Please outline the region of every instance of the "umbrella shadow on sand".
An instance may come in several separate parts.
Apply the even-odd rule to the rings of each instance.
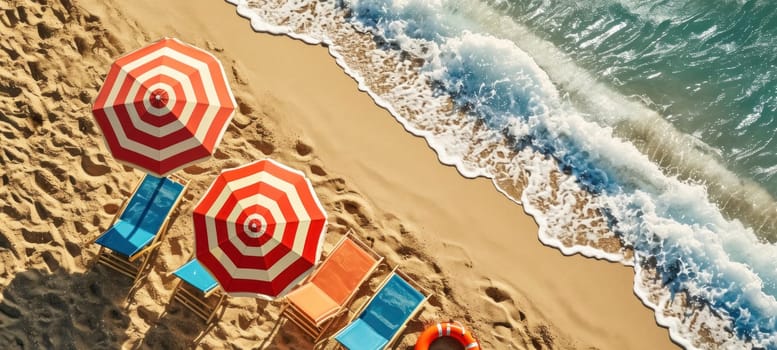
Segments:
[[[151,327],[146,333],[138,349],[188,349],[197,348],[203,338],[211,332],[218,330],[217,320],[207,324],[200,318],[181,304],[171,298],[165,307],[165,310],[159,318],[154,321]],[[217,313],[215,317],[218,321],[226,310],[223,306]]]
[[[236,326],[245,333],[264,334],[266,331],[266,336],[257,339],[249,348],[254,349],[275,349],[279,350],[294,349],[308,349],[313,347],[313,343],[294,331],[284,330],[285,326],[280,323],[266,312],[260,310],[258,314],[241,310],[240,306],[229,305],[229,301],[217,313],[214,320],[209,325],[177,301],[171,301],[162,315],[147,332],[139,349],[180,349],[209,348],[201,344],[204,337],[213,337],[227,344],[231,343],[229,334],[220,326]],[[237,312],[243,315],[238,315],[237,320],[227,320],[221,319],[226,312],[232,313]],[[262,310],[268,306],[269,302],[257,300],[257,309]],[[245,344],[245,339],[241,342]]]
[[[111,349],[124,342],[127,338],[126,331],[131,323],[123,308],[127,289],[131,283],[120,276],[112,276],[98,269],[90,269],[83,273],[70,273],[60,268],[51,273],[47,270],[36,269],[17,273],[9,285],[2,289],[2,300],[0,300],[0,349]]]

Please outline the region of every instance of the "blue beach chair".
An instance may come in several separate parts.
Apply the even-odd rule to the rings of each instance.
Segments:
[[[219,284],[212,276],[195,258],[178,268],[173,274],[179,278],[178,283],[174,289],[172,295],[172,300],[178,301],[183,305],[205,321],[207,325],[213,320],[216,313],[225,300],[226,294],[220,292]],[[213,296],[218,296],[218,301],[214,304],[208,300]],[[183,286],[183,281],[197,291],[192,291]]]
[[[148,265],[151,254],[162,242],[162,238],[166,231],[169,221],[170,214],[180,201],[188,185],[188,181],[176,176],[161,178],[146,174],[140,183],[135,188],[129,202],[125,200],[121,209],[114,218],[110,228],[105,232],[91,241],[101,246],[96,261],[132,278],[136,281],[140,278]],[[141,257],[139,265],[135,261]],[[106,248],[112,252],[105,252]]]
[[[395,268],[381,285],[374,296],[368,301],[344,329],[340,330],[334,337],[341,347],[351,350],[376,350],[389,348],[399,337],[409,321],[419,312],[430,295],[407,276]]]

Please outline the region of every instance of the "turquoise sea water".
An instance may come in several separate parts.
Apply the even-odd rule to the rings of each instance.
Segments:
[[[519,1],[503,2],[496,6],[569,55],[579,65],[624,95],[637,97],[684,133],[692,135],[708,145],[726,166],[741,176],[755,180],[773,195],[777,194],[777,35],[777,5],[768,1],[614,1],[589,1],[572,4],[567,1]]]
[[[579,66],[622,95],[637,100],[656,112],[678,130],[680,134],[663,136],[693,138],[698,151],[709,155],[742,181],[752,180],[774,198],[777,194],[777,55],[777,5],[768,1],[647,1],[605,0],[574,3],[563,1],[506,1],[490,3],[501,13],[508,15],[566,54]],[[715,181],[702,171],[691,176],[700,182]],[[731,193],[719,193],[720,199]],[[676,174],[688,169],[675,169]],[[682,164],[671,165],[682,168]]]
[[[465,177],[485,176],[493,179],[497,189],[524,205],[540,226],[539,239],[567,254],[577,253],[621,262],[635,268],[634,292],[655,312],[659,323],[669,328],[673,340],[687,348],[777,349],[777,217],[777,155],[774,69],[777,7],[765,1],[635,1],[599,0],[576,3],[563,1],[394,0],[286,1],[264,0],[230,0],[258,31],[281,33],[313,43],[324,43],[344,70],[411,132],[426,139],[444,163],[454,165]],[[608,248],[600,242],[616,238],[623,248]]]

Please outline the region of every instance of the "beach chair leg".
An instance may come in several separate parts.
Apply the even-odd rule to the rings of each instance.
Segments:
[[[206,319],[206,324],[210,324],[216,314],[221,308],[225,300],[226,294],[222,293],[217,303],[214,307],[212,311],[210,313],[207,320]]]
[[[133,283],[137,283],[142,277],[144,275],[143,273],[148,265],[150,258],[149,254],[147,254],[143,259],[138,269],[134,278]]]
[[[170,301],[169,299],[168,306],[173,303],[176,299],[176,295],[181,287],[182,283],[182,280],[178,279],[174,288],[171,294]]]
[[[326,321],[322,328],[318,328],[317,330],[318,334],[314,337],[314,343],[316,346],[320,343],[321,343],[322,339],[329,328],[329,326],[332,322],[331,318],[330,320]]]
[[[140,280],[144,275],[145,277],[144,271],[148,268],[149,264],[153,262],[156,256],[158,249],[162,242],[156,242],[136,254],[143,254],[143,259],[136,275],[135,280],[136,281]],[[131,262],[134,259],[130,259]]]
[[[100,246],[100,248],[97,253],[92,263],[91,269],[92,268],[93,268],[100,263],[100,258],[101,260],[104,248],[105,247]]]
[[[342,311],[337,314],[333,316],[327,321],[325,323],[322,327],[318,329],[319,333],[314,340],[314,344],[317,346],[322,343],[326,343],[327,337],[325,337],[330,328],[332,324],[334,324],[336,320],[340,318],[343,313]]]
[[[323,349],[328,343],[328,338],[325,338],[321,339],[321,335],[320,335],[314,340],[314,344],[313,349]]]

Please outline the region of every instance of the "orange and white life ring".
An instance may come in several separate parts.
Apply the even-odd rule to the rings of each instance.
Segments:
[[[441,322],[426,328],[422,334],[419,337],[415,345],[414,350],[428,350],[432,343],[439,338],[444,337],[450,337],[456,340],[463,345],[466,350],[482,350],[479,344],[472,334],[473,333],[467,331],[461,323],[452,321],[450,322]]]

